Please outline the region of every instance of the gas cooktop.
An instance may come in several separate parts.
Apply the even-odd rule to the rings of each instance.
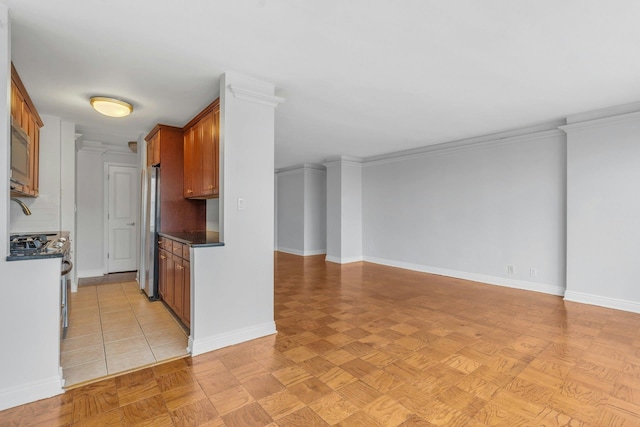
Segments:
[[[10,256],[20,256],[37,255],[45,253],[63,253],[68,239],[60,237],[56,234],[22,234],[10,236]]]

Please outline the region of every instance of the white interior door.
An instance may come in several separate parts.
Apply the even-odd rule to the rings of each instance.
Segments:
[[[108,165],[108,252],[107,257],[108,273],[131,271],[137,270],[137,245],[138,227],[136,223],[138,216],[138,172],[136,167]]]

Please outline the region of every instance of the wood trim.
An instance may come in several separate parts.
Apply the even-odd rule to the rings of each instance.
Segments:
[[[218,98],[211,103],[211,104],[206,107],[183,127],[183,132],[189,129],[194,125],[202,118],[206,115],[211,113],[216,107],[219,107],[220,99]]]
[[[158,124],[149,132],[149,133],[144,139],[146,140],[145,141],[149,142],[152,137],[161,129],[164,129],[172,131],[183,132],[183,128],[168,125]]]
[[[44,124],[37,111],[17,71],[12,61],[11,64],[11,77],[19,91],[23,94],[25,103],[26,103],[35,119],[38,126],[43,128]]]

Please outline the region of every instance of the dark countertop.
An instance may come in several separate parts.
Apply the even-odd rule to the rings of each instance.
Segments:
[[[194,231],[192,232],[159,232],[158,235],[167,238],[178,241],[182,243],[195,247],[224,246],[224,243],[219,241],[219,233],[214,231]]]
[[[54,258],[63,258],[63,251],[59,249],[51,249],[33,254],[23,255],[25,254],[15,255],[10,255],[5,258],[8,261],[32,260]],[[68,239],[70,233],[67,231],[46,231],[42,232],[18,232],[10,234],[10,240],[13,236],[30,235],[46,235],[48,240],[55,240],[60,237],[64,237]]]

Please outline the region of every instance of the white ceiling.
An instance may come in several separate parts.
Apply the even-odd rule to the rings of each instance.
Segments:
[[[12,58],[38,110],[73,121],[85,139],[124,145],[159,123],[182,126],[218,95],[220,73],[231,70],[272,82],[287,101],[276,109],[276,167],[317,162],[334,155],[365,157],[538,124],[589,110],[640,101],[640,0],[241,0],[55,0],[0,0],[9,7],[12,18]],[[126,119],[109,119],[91,110],[88,99],[92,94],[112,96],[132,101],[135,111]]]

